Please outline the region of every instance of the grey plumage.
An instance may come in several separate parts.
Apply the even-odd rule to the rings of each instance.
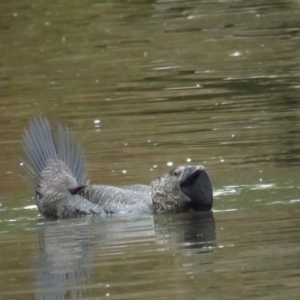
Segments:
[[[34,119],[30,122],[29,130],[24,130],[23,141],[23,146],[31,164],[26,164],[27,169],[33,180],[35,186],[37,207],[43,216],[54,218],[60,217],[64,218],[95,214],[130,213],[173,212],[184,211],[193,208],[197,210],[210,210],[213,202],[211,183],[203,167],[180,166],[166,174],[153,180],[150,186],[140,184],[128,186],[118,187],[103,185],[90,185],[86,179],[84,154],[80,145],[68,128],[58,124],[57,129],[57,135],[55,136],[46,118],[39,117]]]
[[[90,185],[78,192],[78,194],[101,207],[108,213],[150,213],[153,211],[153,207],[151,199],[151,193],[139,190],[135,190],[134,187],[130,188],[117,187],[104,185]]]
[[[85,158],[82,149],[71,132],[60,124],[58,124],[57,139],[54,138],[52,129],[47,119],[40,117],[38,118],[34,118],[30,123],[29,130],[24,129],[23,142],[23,147],[30,161],[32,168],[30,172],[35,174],[33,178],[38,185],[39,176],[48,165],[50,160],[55,161],[59,161],[69,168],[69,175],[76,180],[79,185],[86,183],[85,164]]]
[[[25,130],[23,137],[23,147],[30,161],[30,166],[26,164],[27,169],[34,182],[36,194],[36,203],[41,214],[47,217],[73,217],[91,214],[100,214],[104,212],[102,208],[77,195],[72,195],[73,191],[84,184],[86,180],[85,175],[85,162],[82,150],[78,143],[68,129],[58,125],[56,144],[52,130],[46,118],[35,118],[30,123],[29,131]]]

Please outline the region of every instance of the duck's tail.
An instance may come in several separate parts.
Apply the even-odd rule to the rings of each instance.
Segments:
[[[57,133],[55,136],[47,119],[42,117],[37,117],[31,121],[28,129],[25,129],[23,136],[23,147],[29,159],[30,164],[26,164],[27,170],[33,179],[36,189],[46,190],[51,188],[58,189],[64,188],[71,189],[75,188],[77,186],[86,184],[85,161],[84,155],[81,147],[69,129],[58,123],[57,128]]]

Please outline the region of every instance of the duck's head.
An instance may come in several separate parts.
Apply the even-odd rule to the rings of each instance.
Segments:
[[[155,178],[152,182],[151,185],[152,200],[155,212],[185,211],[191,208],[197,211],[207,211],[211,210],[213,202],[213,194],[211,182],[203,166],[195,166],[181,165],[160,177]]]

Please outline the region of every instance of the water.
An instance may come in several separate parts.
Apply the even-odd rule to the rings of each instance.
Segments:
[[[164,1],[101,1],[56,1],[49,3],[27,0],[1,4],[0,37],[0,121],[0,178],[1,182],[0,215],[1,252],[0,259],[0,299],[295,299],[299,298],[299,242],[300,208],[298,171],[299,165],[299,33],[299,3],[291,1],[236,2]],[[188,162],[205,165],[213,183],[215,198],[213,214],[188,213],[156,216],[125,216],[101,219],[97,218],[51,221],[41,219],[33,205],[33,191],[26,186],[19,164],[22,156],[21,135],[30,118],[37,115],[47,116],[52,122],[63,121],[75,132],[84,147],[88,163],[88,173],[92,182],[117,185],[150,182],[152,178],[170,169],[167,163],[175,165]]]

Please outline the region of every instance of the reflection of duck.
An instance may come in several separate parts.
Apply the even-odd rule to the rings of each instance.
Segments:
[[[180,166],[160,177],[156,178],[152,181],[151,186],[137,185],[118,187],[103,185],[93,185],[87,184],[85,176],[85,162],[82,150],[74,137],[67,128],[58,124],[57,140],[55,138],[46,118],[37,118],[30,122],[30,129],[25,131],[23,142],[25,151],[29,158],[31,165],[26,167],[34,179],[37,205],[42,215],[53,218],[60,217],[74,217],[91,214],[114,213],[131,213],[172,212],[185,211],[192,208],[199,211],[209,211],[212,207],[213,200],[211,183],[203,166]]]
[[[193,275],[214,270],[215,257],[213,254],[216,241],[215,224],[212,212],[190,212],[192,213],[143,215],[123,215],[113,220],[105,218],[81,219],[77,220],[71,219],[54,222],[44,222],[38,226],[38,233],[39,247],[35,247],[29,260],[32,261],[32,269],[35,274],[36,300],[48,300],[88,298],[92,295],[104,295],[108,292],[118,298],[133,299],[136,290],[141,291],[145,286],[145,282],[157,282],[157,278],[163,274],[175,274],[179,276],[176,280],[176,284],[190,278],[187,274]],[[154,298],[158,295],[152,290]],[[190,281],[187,288],[194,282]],[[135,286],[132,291],[132,281]],[[150,300],[151,295],[147,294]]]

